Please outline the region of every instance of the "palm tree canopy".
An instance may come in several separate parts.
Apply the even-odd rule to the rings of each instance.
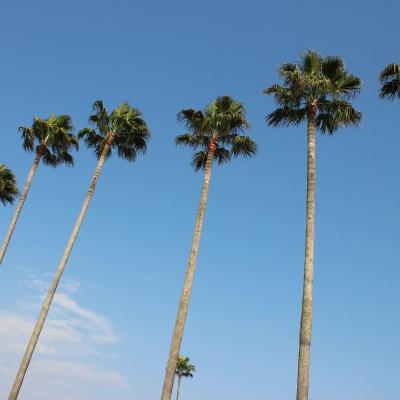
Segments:
[[[264,94],[272,94],[278,107],[274,112],[268,114],[266,118],[268,125],[279,126],[297,125],[306,120],[311,110],[314,114],[316,127],[323,133],[331,134],[340,127],[356,125],[361,121],[361,113],[353,108],[349,101],[361,90],[361,80],[356,76],[347,72],[343,60],[339,57],[324,57],[313,51],[308,51],[302,57],[298,64],[287,63],[280,66],[278,70],[279,75],[282,79],[282,84],[275,84],[264,90]]]
[[[189,363],[190,359],[191,358],[187,357],[179,356],[177,363],[176,370],[175,374],[178,376],[188,377],[193,378],[193,372],[195,372],[195,366]]]
[[[70,115],[61,115],[51,114],[46,120],[35,116],[31,127],[20,127],[19,130],[22,134],[23,148],[29,152],[35,151],[41,153],[44,164],[56,167],[58,165],[63,163],[67,165],[73,165],[74,160],[70,152],[72,149],[79,150],[78,138],[72,133],[73,129]]]
[[[13,203],[19,192],[16,183],[16,178],[13,172],[4,165],[0,163],[0,200],[4,205]]]
[[[187,133],[177,136],[175,142],[178,145],[186,145],[198,151],[193,154],[192,164],[195,170],[204,169],[208,153],[211,145],[214,145],[214,157],[217,161],[220,164],[230,161],[232,157],[243,156],[253,156],[257,150],[257,144],[248,136],[239,134],[250,127],[249,123],[246,119],[245,110],[242,104],[227,96],[223,96],[217,98],[203,110],[185,109],[178,113],[177,119],[185,124],[188,131]]]
[[[380,98],[386,98],[389,100],[394,100],[396,97],[400,99],[400,64],[393,64],[393,63],[386,66],[381,73],[379,77],[380,82],[382,86],[380,90]]]
[[[146,123],[142,117],[141,113],[138,109],[131,107],[128,103],[124,102],[109,114],[100,99],[93,103],[93,113],[89,118],[89,123],[95,126],[97,130],[90,128],[85,128],[80,131],[78,135],[79,139],[83,138],[88,148],[92,149],[98,158],[99,158],[106,143],[111,143],[110,148],[106,156],[108,159],[112,154],[112,150],[115,150],[119,156],[131,162],[135,160],[138,154],[147,152],[147,142],[151,135]]]

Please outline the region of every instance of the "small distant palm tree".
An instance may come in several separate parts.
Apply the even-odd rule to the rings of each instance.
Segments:
[[[33,178],[41,160],[45,165],[49,165],[55,167],[60,164],[73,165],[74,160],[69,151],[73,148],[78,149],[78,141],[76,137],[72,132],[73,128],[70,116],[66,115],[57,115],[53,114],[45,120],[35,116],[31,127],[19,127],[22,134],[22,144],[25,151],[30,152],[35,152],[35,157],[27,179],[16,208],[5,238],[0,249],[0,263],[2,262],[22,208],[31,185]]]
[[[0,163],[0,200],[4,205],[8,204],[12,204],[19,193],[16,182],[16,178],[13,172],[4,165]]]
[[[342,59],[338,57],[323,57],[313,51],[309,51],[301,57],[299,64],[286,63],[279,67],[279,74],[283,81],[283,85],[275,84],[265,90],[264,93],[273,95],[278,108],[267,116],[267,124],[273,126],[281,126],[298,125],[303,122],[307,123],[308,158],[307,171],[306,229],[304,277],[298,367],[297,392],[297,400],[307,400],[309,383],[310,347],[312,324],[312,313],[314,254],[315,198],[316,170],[316,156],[315,129],[319,129],[323,133],[333,134],[340,127],[357,125],[361,120],[361,113],[355,110],[349,101],[360,91],[361,82],[358,77],[347,72]]]
[[[16,400],[27,369],[54,296],[58,285],[77,236],[93,194],[105,160],[111,156],[113,149],[121,157],[131,162],[135,161],[138,155],[146,152],[147,142],[150,137],[150,132],[138,109],[130,107],[127,103],[123,102],[119,107],[115,108],[111,114],[107,113],[102,101],[98,100],[93,104],[93,113],[88,120],[98,129],[85,128],[80,131],[78,137],[83,139],[88,147],[93,150],[98,159],[97,165],[82,207],[71,234],[63,255],[45,299],[14,383],[8,400]]]
[[[195,366],[189,363],[190,359],[191,358],[187,357],[179,356],[176,367],[175,375],[178,376],[177,392],[176,396],[176,400],[179,400],[180,393],[180,389],[181,381],[182,377],[188,377],[193,378],[193,372],[195,372]]]
[[[241,132],[249,128],[249,124],[246,119],[243,105],[228,96],[221,96],[214,101],[203,111],[197,111],[193,109],[185,109],[178,113],[178,120],[183,122],[189,133],[177,136],[175,144],[188,146],[195,150],[192,161],[192,165],[196,171],[204,169],[204,178],[200,202],[197,215],[190,254],[180,301],[167,364],[161,400],[171,400],[174,377],[184,330],[196,264],[205,209],[207,200],[212,168],[214,160],[219,164],[228,162],[234,157],[240,156],[251,157],[256,153],[256,143],[248,136],[239,135]]]
[[[396,98],[400,99],[400,64],[391,63],[384,68],[379,77],[380,82],[382,86],[380,90],[380,97],[390,100],[394,100]]]

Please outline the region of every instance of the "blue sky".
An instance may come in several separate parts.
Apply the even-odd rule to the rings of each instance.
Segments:
[[[202,108],[218,95],[228,94],[244,103],[252,126],[250,133],[259,144],[259,154],[253,160],[238,160],[214,170],[182,353],[190,356],[197,369],[195,379],[183,383],[183,399],[284,400],[294,399],[304,247],[306,163],[305,127],[272,129],[265,125],[265,115],[273,110],[272,100],[260,94],[265,87],[277,81],[276,68],[283,62],[298,60],[299,54],[309,48],[344,58],[349,70],[363,78],[363,91],[354,104],[365,114],[360,128],[341,130],[331,137],[317,137],[317,192],[314,329],[313,334],[310,398],[321,400],[398,400],[400,391],[398,372],[400,368],[399,266],[400,182],[398,170],[399,128],[399,103],[389,104],[378,99],[377,75],[388,62],[399,62],[398,19],[400,4],[396,1],[334,1],[188,1],[19,1],[0,4],[2,145],[1,160],[16,172],[21,187],[34,157],[23,152],[17,127],[30,124],[34,114],[45,117],[52,112],[70,114],[77,129],[86,126],[93,101],[100,98],[111,109],[124,100],[141,109],[153,134],[147,155],[133,164],[114,158],[107,162],[69,262],[19,399],[28,400],[158,399],[194,225],[202,176],[190,170],[190,151],[174,147],[173,138],[184,131],[175,116],[182,107]],[[87,189],[97,160],[82,146],[73,169],[39,167],[0,273],[0,398],[6,398],[48,283],[56,268]],[[5,233],[14,207],[0,208],[1,234]]]

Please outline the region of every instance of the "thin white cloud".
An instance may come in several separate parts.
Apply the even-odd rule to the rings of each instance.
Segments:
[[[68,292],[73,293],[77,292],[79,290],[80,284],[79,282],[68,277],[61,283],[61,285],[62,289]]]
[[[54,298],[54,304],[59,307],[62,311],[66,311],[78,317],[83,327],[84,325],[90,332],[90,339],[94,342],[100,344],[115,343],[119,341],[118,336],[114,333],[110,323],[106,318],[90,310],[84,308],[80,306],[66,294],[61,293],[57,293]],[[69,321],[73,323],[73,320]]]
[[[25,400],[99,400],[109,398],[126,384],[125,378],[117,372],[109,369],[105,361],[113,358],[116,354],[109,348],[120,340],[107,318],[91,310],[80,305],[71,297],[79,288],[79,282],[70,280],[60,293],[55,295],[53,304],[47,319],[19,398]],[[34,325],[39,308],[38,296],[42,299],[49,284],[47,278],[43,279],[30,274],[27,285],[30,290],[26,295],[24,301],[19,303],[19,311],[0,310],[0,376],[0,398],[6,398]],[[94,386],[96,395],[92,395]]]

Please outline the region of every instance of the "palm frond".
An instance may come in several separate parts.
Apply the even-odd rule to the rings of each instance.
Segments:
[[[320,106],[320,112],[316,119],[316,124],[319,129],[324,133],[326,132],[331,134],[340,127],[345,126],[357,126],[361,121],[362,116],[360,112],[354,109],[354,108],[349,102],[341,100],[336,100],[327,102]]]
[[[276,126],[281,126],[298,125],[307,118],[307,112],[306,108],[300,108],[282,107],[277,109],[271,113],[267,115],[266,120],[268,125],[278,127]]]
[[[351,74],[343,74],[339,78],[333,81],[333,88],[332,93],[333,97],[343,97],[348,99],[352,98],[360,92],[362,83],[360,79],[356,76]]]
[[[400,80],[396,79],[391,80],[393,81],[389,81],[382,85],[379,95],[382,99],[383,98],[387,99],[391,101],[395,99],[396,98],[400,98]]]
[[[345,70],[344,60],[340,57],[334,56],[328,56],[322,59],[321,68],[322,74],[332,81],[334,81],[340,78],[343,74]]]
[[[99,158],[106,142],[106,137],[103,135],[98,134],[94,129],[90,128],[84,128],[79,131],[78,136],[80,140],[84,139],[84,142],[89,149],[93,150],[97,158]]]
[[[198,110],[190,109],[184,109],[179,112],[177,116],[177,120],[184,123],[185,127],[189,130],[190,133],[195,134],[203,134],[206,132],[205,121],[205,117],[202,111]]]
[[[294,88],[298,86],[299,80],[301,76],[301,73],[297,65],[290,63],[286,63],[281,65],[278,69],[278,74],[283,80],[283,85],[288,88]]]
[[[185,145],[190,147],[196,150],[196,149],[201,148],[208,149],[209,144],[211,139],[207,136],[203,135],[196,135],[198,134],[193,135],[186,133],[187,134],[178,135],[175,139],[175,144],[178,145]]]
[[[196,172],[197,171],[198,171],[205,168],[207,159],[207,151],[199,151],[195,153],[194,152],[191,163]]]
[[[400,73],[400,64],[391,63],[386,66],[382,71],[379,76],[380,83],[384,84],[385,83],[392,80],[394,78],[399,79]]]
[[[218,137],[223,135],[239,133],[250,127],[250,125],[246,118],[246,112],[243,105],[229,96],[220,96],[208,106],[205,112],[206,118],[206,124],[205,124],[209,131],[217,133]]]
[[[289,87],[291,88],[284,87],[278,84],[274,84],[263,91],[263,94],[267,95],[272,94],[274,98],[275,103],[281,106],[296,107],[300,106],[301,100],[301,96],[299,91],[295,88]]]
[[[249,136],[239,135],[238,135],[233,139],[232,143],[231,152],[235,157],[239,156],[250,157],[255,155],[257,151],[257,146],[256,142],[252,140]]]
[[[69,152],[65,151],[59,151],[57,155],[57,163],[60,164],[62,163],[68,166],[74,166],[74,159],[72,155]]]
[[[23,146],[24,150],[30,152],[35,149],[35,143],[39,143],[43,142],[47,135],[49,129],[48,125],[45,120],[35,116],[31,127],[19,127],[19,131],[21,132],[21,137],[23,142]]]
[[[308,50],[302,57],[299,67],[305,73],[311,74],[315,74],[319,73],[323,62],[323,59],[320,54],[312,50]]]
[[[218,164],[219,165],[229,162],[231,159],[231,152],[225,148],[223,147],[218,146],[215,151],[214,153],[214,157]]]
[[[34,149],[35,137],[34,137],[32,129],[28,127],[21,127],[23,126],[19,127],[19,131],[21,132],[22,143],[24,151],[32,152]]]
[[[147,149],[147,143],[151,135],[146,122],[143,120],[141,112],[136,108],[130,107],[128,103],[124,102],[110,114],[111,130],[115,136],[112,144],[112,148],[116,148],[119,156],[131,162],[136,160],[138,154],[145,154]]]
[[[18,196],[19,192],[17,187],[16,178],[13,172],[4,165],[0,163],[0,201],[4,204],[2,205],[12,204],[16,198]]]
[[[59,161],[58,155],[51,152],[49,148],[39,149],[39,147],[38,145],[37,151],[42,151],[42,160],[45,165],[50,165],[48,166],[56,167],[59,163],[60,159]]]
[[[94,124],[99,130],[103,135],[107,135],[109,129],[109,125],[110,119],[106,109],[104,106],[103,102],[100,100],[96,100],[93,104],[92,110],[93,114],[90,115],[89,119],[89,123]]]
[[[379,79],[382,85],[379,94],[381,98],[385,98],[391,101],[396,98],[400,98],[400,64],[395,64],[393,63],[386,66],[380,74]]]
[[[328,113],[319,113],[316,118],[315,123],[317,127],[320,131],[324,133],[333,134],[338,128],[339,127],[336,120],[334,118],[332,114]]]

